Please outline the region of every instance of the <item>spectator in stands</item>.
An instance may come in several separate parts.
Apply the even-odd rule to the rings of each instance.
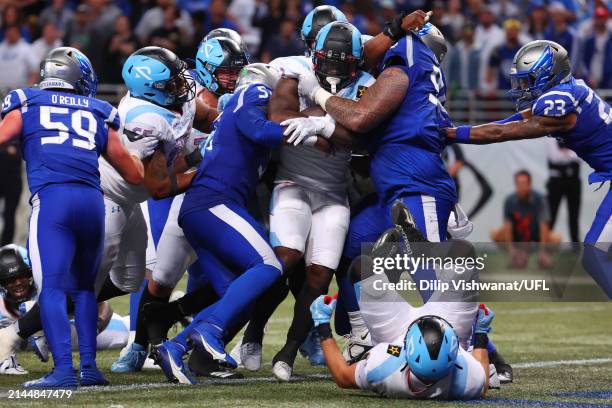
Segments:
[[[448,24],[448,20],[445,19],[446,9],[447,5],[442,0],[436,0],[432,5],[431,11],[433,13],[430,20],[443,34],[446,40],[452,44],[455,43],[456,39],[454,36],[454,32],[453,27]]]
[[[170,50],[182,57],[192,54],[193,50],[188,50],[190,43],[190,38],[187,33],[187,30],[180,26],[180,11],[173,5],[163,8],[163,25],[152,31],[149,39],[146,44],[162,47]]]
[[[228,14],[231,15],[238,27],[244,41],[247,45],[248,51],[251,53],[258,54],[261,39],[260,38],[261,33],[260,29],[253,26],[252,21],[256,11],[257,5],[255,0],[232,0],[228,8]]]
[[[33,43],[31,47],[33,55],[37,62],[37,65],[40,65],[40,62],[46,57],[50,50],[62,46],[62,41],[60,38],[60,34],[56,26],[52,21],[47,21],[49,22],[45,23],[42,29],[41,37]]]
[[[584,41],[583,50],[583,62],[587,72],[589,84],[593,87],[598,88],[608,88],[612,87],[612,39],[610,34],[610,30],[607,24],[609,16],[608,10],[604,7],[599,7],[595,9],[595,14],[593,24],[593,33]]]
[[[496,17],[498,22],[502,22],[512,18],[516,19],[520,17],[521,13],[519,8],[515,2],[511,0],[497,0],[499,1],[492,2],[490,6],[491,10]]]
[[[543,2],[539,2],[530,8],[527,20],[528,23],[525,32],[531,40],[538,40],[545,39],[545,34],[548,24],[548,19],[547,10]]]
[[[3,227],[0,245],[3,246],[12,243],[15,233],[15,217],[22,190],[22,160],[18,145],[14,142],[0,148],[0,174],[3,174],[0,178],[0,199],[4,201],[3,220]]]
[[[40,16],[40,24],[43,26],[48,23],[53,23],[59,32],[61,37],[66,33],[74,17],[74,12],[70,8],[65,6],[65,0],[52,0],[51,4],[43,10]]]
[[[551,23],[545,33],[545,39],[556,42],[563,46],[567,50],[569,55],[573,55],[572,51],[575,38],[574,30],[568,25],[568,19],[570,14],[563,4],[555,0],[548,8],[548,12],[550,16]]]
[[[106,77],[108,82],[117,84],[122,82],[121,71],[120,67],[122,67],[125,61],[138,47],[137,39],[132,32],[129,20],[127,16],[123,15],[117,18],[113,35],[107,48],[108,54],[106,67],[108,67]]]
[[[480,49],[475,47],[474,38],[474,27],[467,23],[463,28],[461,34],[461,38],[450,51],[445,61],[448,60],[448,66],[453,68],[448,70],[448,80],[451,85],[462,89],[473,90],[478,89],[480,76],[479,77],[480,61]]]
[[[510,80],[509,75],[513,57],[523,44],[519,39],[521,28],[521,22],[515,19],[509,19],[504,22],[505,40],[503,43],[495,47],[490,53],[486,76],[486,80],[491,89],[496,87],[497,89],[506,90],[510,89]]]
[[[91,19],[90,7],[85,4],[80,4],[77,8],[74,18],[68,26],[64,39],[65,44],[83,51],[87,51],[90,44],[91,32],[89,23]]]
[[[253,18],[253,26],[258,27],[261,31],[261,40],[262,48],[259,53],[260,57],[263,52],[263,47],[265,44],[269,44],[269,39],[279,32],[279,28],[284,18],[284,14],[281,0],[269,0],[266,5],[263,2],[259,3]]]
[[[459,0],[449,0],[447,4],[447,9],[441,21],[451,29],[453,33],[452,38],[453,41],[456,41],[461,38],[462,28],[466,25],[471,23],[466,21],[466,17],[463,15],[461,1]]]
[[[24,40],[29,43],[31,39],[30,31],[28,29],[23,23],[22,15],[18,7],[9,3],[9,5],[5,6],[2,11],[2,20],[1,25],[2,29],[0,32],[0,40],[1,42],[4,38],[7,27],[16,26],[20,29],[20,37]]]
[[[480,10],[478,21],[478,24],[475,29],[475,35],[474,39],[476,48],[480,49],[484,52],[490,51],[490,49],[504,41],[504,32],[495,22],[495,17],[489,7],[483,6]]]
[[[304,48],[302,42],[297,36],[296,24],[293,20],[287,19],[282,22],[279,34],[272,37],[265,48],[265,50],[262,54],[261,60],[264,62],[269,62],[274,59],[280,57],[298,55],[302,55],[304,52]]]
[[[164,21],[164,9],[171,7],[175,7],[175,0],[157,0],[157,6],[152,8],[145,12],[135,28],[135,32],[136,36],[141,43],[145,44],[150,37],[152,32],[163,25]],[[193,26],[191,17],[187,11],[180,10],[177,25],[181,27],[189,38],[193,38],[195,31]]]
[[[580,161],[575,152],[560,145],[556,139],[551,138],[547,138],[549,178],[547,184],[548,201],[551,212],[550,229],[554,228],[561,200],[565,197],[567,201],[568,215],[568,220],[571,242],[576,243],[580,242],[578,225],[581,200],[581,191],[582,185],[580,177]]]
[[[212,30],[218,28],[227,28],[235,30],[239,30],[236,24],[228,18],[227,9],[225,2],[225,0],[211,0],[211,2],[204,19],[203,30],[205,34]]]
[[[31,45],[26,42],[21,36],[21,31],[18,26],[13,25],[5,28],[5,38],[0,44],[0,62],[2,69],[2,75],[0,75],[0,95],[5,95],[8,91],[35,83],[38,77],[38,62],[32,52]]]
[[[541,267],[552,267],[551,258],[543,244],[558,244],[561,240],[559,235],[549,229],[550,216],[547,202],[543,195],[533,190],[530,173],[526,170],[519,170],[514,177],[516,191],[506,198],[504,209],[504,223],[502,227],[491,231],[491,239],[508,249],[511,267],[526,267],[528,261],[529,245],[513,245],[517,243],[539,243],[538,262]]]
[[[98,74],[101,81],[107,80],[104,76],[106,60],[105,59],[107,54],[105,48],[107,46],[114,29],[115,21],[122,13],[120,9],[109,0],[87,0],[87,4],[90,6],[92,17],[90,21],[91,36],[88,55],[95,70]]]

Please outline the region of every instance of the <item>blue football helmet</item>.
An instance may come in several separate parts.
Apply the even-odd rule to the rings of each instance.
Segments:
[[[322,27],[332,22],[338,21],[348,23],[348,21],[346,17],[340,10],[333,6],[318,6],[312,10],[307,14],[301,27],[300,36],[305,45],[306,51],[306,55],[310,56],[315,44],[316,37]]]
[[[74,48],[70,47],[59,47],[50,51],[45,59],[41,62],[40,69],[40,82],[38,86],[41,89],[49,89],[70,90],[80,95],[91,97],[95,97],[97,89],[98,80],[92,65],[88,58],[81,52]]]
[[[179,106],[195,98],[195,82],[186,69],[188,65],[171,51],[160,47],[152,46],[139,49],[130,56],[123,65],[122,76],[131,96],[149,101],[160,106],[166,107]]]
[[[567,51],[560,45],[554,42],[545,40],[537,40],[529,43],[520,48],[513,60],[510,72],[511,88],[509,94],[515,102],[517,110],[528,108],[535,100],[549,89],[561,83],[571,75],[570,63]]]
[[[248,56],[238,42],[226,37],[217,37],[203,41],[200,45],[196,57],[196,72],[198,82],[204,86],[210,91],[218,95],[228,94],[234,91],[240,70],[249,64]]]
[[[450,323],[438,316],[427,315],[415,320],[409,327],[405,339],[405,346],[407,363],[410,371],[420,379],[429,382],[437,381],[448,375],[454,367],[458,352],[458,339]]]
[[[336,21],[329,23],[319,30],[312,53],[312,58],[315,74],[321,86],[328,91],[334,94],[354,81],[357,76],[357,72],[362,58],[363,50],[362,36],[358,29],[349,23]]]
[[[445,38],[441,31],[433,24],[428,22],[421,29],[417,31],[417,35],[428,47],[433,52],[437,59],[438,63],[442,63],[448,49]]]

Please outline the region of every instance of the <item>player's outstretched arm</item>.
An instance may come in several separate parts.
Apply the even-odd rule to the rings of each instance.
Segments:
[[[186,191],[196,173],[195,171],[176,174],[173,168],[168,168],[166,159],[164,154],[161,150],[157,150],[151,157],[146,166],[144,177],[144,185],[151,197],[155,199],[160,199],[172,196]]]
[[[6,114],[0,125],[0,147],[6,143],[10,142],[13,138],[17,137],[21,134],[22,128],[22,116],[20,110],[13,110]]]
[[[567,131],[571,129],[575,126],[577,118],[576,113],[571,113],[561,117],[535,116],[530,116],[521,120],[514,121],[506,123],[492,123],[476,126],[462,126],[455,128],[447,128],[443,130],[447,138],[460,143],[481,144],[486,144],[495,143],[513,140],[528,139],[543,137],[553,133]]]
[[[130,153],[122,143],[117,133],[114,129],[109,129],[108,134],[108,139],[106,151],[103,155],[108,162],[113,166],[124,179],[128,183],[136,185],[142,183],[144,175],[144,169],[142,161],[137,156]]]
[[[409,31],[418,30],[429,20],[429,15],[421,10],[417,10],[410,14],[401,13],[395,16],[393,20],[387,23],[384,32],[380,33],[365,43],[364,48],[364,63],[368,69],[376,69],[378,65],[382,60],[387,50]]]
[[[377,127],[394,114],[397,109],[402,103],[408,89],[409,79],[407,75],[401,68],[391,67],[384,70],[377,80],[368,90],[360,100],[354,101],[331,95],[321,88],[316,91],[317,95],[313,99],[341,125],[350,131],[360,134],[367,134]]]

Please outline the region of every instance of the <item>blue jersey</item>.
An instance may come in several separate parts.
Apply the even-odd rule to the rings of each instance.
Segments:
[[[109,126],[114,129],[118,129],[120,124],[116,109],[107,103],[93,98],[54,91],[25,88],[11,91],[5,98],[1,113],[2,117],[14,109],[20,109],[23,122],[21,133],[24,159],[26,163],[29,186],[32,196],[49,184],[81,183],[101,190],[98,166],[98,157],[106,150]]]
[[[532,114],[539,116],[559,117],[572,113],[577,114],[577,121],[574,128],[566,132],[560,132],[550,135],[561,141],[564,146],[571,149],[590,166],[596,171],[589,176],[589,183],[612,180],[612,108],[581,80],[571,79],[550,89],[536,100],[532,107]]]
[[[237,89],[214,124],[213,132],[207,140],[202,161],[199,166],[190,188],[187,192],[181,208],[181,215],[199,207],[200,208],[223,202],[230,201],[245,207],[269,161],[272,147],[280,146],[283,138],[283,129],[279,124],[266,120],[266,108],[272,92],[266,85],[253,84]]]
[[[449,116],[442,105],[445,101],[446,84],[434,54],[414,33],[398,41],[385,55],[383,66],[393,65],[403,70],[409,78],[409,86],[403,102],[392,117],[378,128],[368,148],[372,157],[371,166],[371,175],[380,197],[387,201],[406,194],[423,194],[456,202],[457,198],[455,184],[445,167],[441,154],[445,146],[445,139],[439,134],[439,129],[450,124]]]

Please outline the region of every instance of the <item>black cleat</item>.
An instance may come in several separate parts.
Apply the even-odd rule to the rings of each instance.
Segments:
[[[513,383],[513,371],[511,366],[507,363],[505,361],[501,354],[497,351],[489,352],[489,359],[490,363],[495,365],[499,380],[501,384]]]
[[[400,201],[396,200],[392,206],[391,213],[391,220],[396,227],[399,227],[405,241],[409,243],[414,242],[428,242],[428,241],[419,230],[415,220],[409,209]]]
[[[238,372],[233,371],[221,366],[215,361],[210,356],[208,353],[203,352],[196,348],[192,352],[188,361],[188,365],[191,372],[197,376],[215,379],[234,380],[245,379],[244,375]]]

